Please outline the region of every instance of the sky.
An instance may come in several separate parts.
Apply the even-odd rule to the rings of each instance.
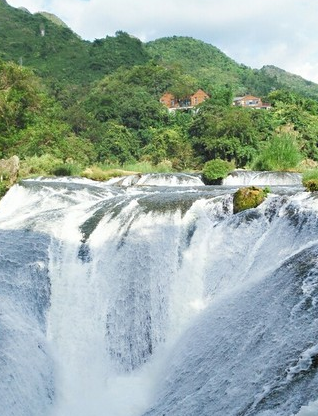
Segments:
[[[84,39],[92,40],[115,35],[116,31],[121,30],[137,37],[144,42],[167,36],[189,36],[215,46],[237,62],[258,69],[265,65],[273,65],[318,83],[318,0],[313,0],[6,0],[12,7],[25,7],[31,12],[46,11],[54,14],[64,21],[70,28]]]

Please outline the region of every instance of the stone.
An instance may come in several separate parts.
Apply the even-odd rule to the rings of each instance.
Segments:
[[[17,180],[19,171],[19,157],[15,155],[8,159],[1,159],[0,162],[0,181],[3,182],[4,180],[8,181],[8,182],[10,186],[14,184]]]
[[[268,191],[258,187],[251,186],[249,187],[240,188],[240,189],[234,193],[233,200],[233,210],[234,214],[248,209],[255,208],[263,202],[267,195]]]

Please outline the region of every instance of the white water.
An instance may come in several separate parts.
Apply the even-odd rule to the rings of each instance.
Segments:
[[[0,203],[0,234],[3,258],[7,260],[0,269],[0,375],[0,400],[1,416],[162,416],[249,415],[274,416],[311,415],[315,404],[302,408],[318,398],[318,381],[316,373],[316,359],[318,348],[317,308],[318,303],[317,230],[318,201],[306,193],[289,196],[271,196],[257,209],[232,216],[232,198],[228,191],[200,190],[191,188],[158,190],[135,188],[122,189],[89,182],[82,183],[32,182],[15,186]]]
[[[113,178],[106,182],[110,185],[127,186],[163,186],[167,187],[176,186],[204,186],[204,184],[199,177],[193,175],[187,174],[180,174],[145,174],[129,175],[129,176]]]
[[[318,401],[314,402],[312,402],[307,406],[302,407],[301,411],[298,414],[297,412],[297,416],[317,416],[318,414]]]
[[[301,178],[301,174],[289,172],[253,171],[248,171],[238,170],[230,173],[222,182],[223,185],[232,186],[247,186],[251,185],[260,186],[267,186],[265,185],[274,186],[287,186],[285,185],[301,186],[302,181]]]

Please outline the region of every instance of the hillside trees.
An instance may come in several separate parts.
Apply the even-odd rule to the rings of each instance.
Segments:
[[[92,70],[103,75],[113,72],[121,67],[132,67],[130,66],[145,64],[150,58],[144,46],[140,40],[123,31],[117,31],[114,37],[108,36],[103,39],[95,39],[91,46],[89,54],[90,54],[90,61],[89,65]]]
[[[121,68],[106,76],[91,88],[75,87],[71,84],[65,89],[56,84],[56,94],[50,97],[40,80],[32,71],[17,65],[0,61],[0,157],[8,157],[15,153],[24,158],[49,154],[63,161],[70,159],[80,161],[83,166],[92,163],[122,164],[143,160],[149,161],[155,165],[163,163],[177,170],[199,169],[209,160],[220,159],[234,163],[238,167],[251,167],[257,159],[259,169],[269,168],[268,159],[273,148],[279,149],[278,144],[282,144],[284,134],[292,136],[295,148],[304,157],[318,160],[318,103],[289,91],[276,90],[269,94],[273,107],[271,111],[254,110],[232,106],[233,89],[230,85],[215,87],[210,98],[200,105],[195,112],[178,111],[171,113],[158,100],[165,91],[180,91],[199,86],[196,79],[183,73],[180,67],[173,65],[169,68],[153,61],[128,68]]]
[[[51,153],[62,159],[71,158],[82,158],[88,161],[93,154],[92,144],[71,134],[70,125],[62,121],[62,108],[56,101],[46,95],[39,81],[31,71],[14,64],[0,61],[0,149],[1,157],[8,157],[15,153],[22,157]]]
[[[256,112],[241,108],[221,106],[207,105],[201,107],[201,109],[195,117],[190,128],[190,133],[193,138],[193,146],[196,153],[202,158],[202,162],[218,158],[235,162],[237,167],[243,167],[252,161],[258,150],[261,133],[254,116]]]
[[[121,164],[134,162],[138,159],[139,153],[139,144],[135,135],[126,127],[121,124],[119,124],[115,121],[108,121],[104,126],[104,134],[95,142],[95,146],[97,153],[97,161],[110,164]]]
[[[159,101],[160,96],[166,91],[183,85],[183,88],[188,88],[183,75],[178,68],[172,68],[170,72],[165,68],[152,62],[145,65],[139,65],[129,69],[120,69],[113,74],[105,77],[102,81],[98,83],[84,103],[87,112],[105,132],[109,127],[112,132],[115,126],[121,132],[119,136],[128,138],[127,147],[116,150],[118,163],[130,162],[132,158],[141,157],[156,164],[167,159],[171,160],[173,165],[180,167],[190,162],[192,151],[190,144],[186,139],[187,135],[187,124],[190,117],[179,115],[169,115],[168,111]],[[94,140],[98,149],[98,158],[101,162],[103,158],[109,160],[109,151],[111,144],[108,133],[104,133],[102,139],[98,138]],[[193,78],[188,77],[186,82],[191,83]],[[125,140],[120,140],[123,145]]]
[[[272,113],[272,122],[279,128],[293,133],[295,137],[302,154],[306,157],[314,160],[318,160],[318,101],[304,97],[291,91],[283,90],[277,90],[268,95],[273,104],[274,110]]]

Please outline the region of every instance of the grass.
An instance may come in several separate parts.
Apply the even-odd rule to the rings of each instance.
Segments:
[[[253,166],[253,170],[270,171],[288,171],[295,170],[302,159],[302,156],[300,152],[297,144],[293,136],[289,134],[282,134],[273,137],[262,151],[260,155],[256,160]]]
[[[20,161],[20,166],[19,177],[24,178],[40,176],[74,176],[79,175],[83,168],[77,163],[65,163],[60,159],[53,156],[49,154],[45,154],[41,156],[28,157]]]
[[[22,178],[27,178],[41,176],[80,176],[99,181],[106,181],[114,177],[126,176],[133,174],[160,173],[165,173],[173,171],[170,161],[164,161],[157,165],[154,165],[149,162],[145,161],[121,165],[98,164],[87,167],[85,169],[77,163],[65,163],[60,159],[48,154],[44,154],[46,155],[29,157],[22,161],[21,159],[19,177]]]
[[[114,177],[117,177],[129,175],[133,173],[134,172],[124,170],[122,169],[112,168],[106,167],[108,168],[104,169],[101,167],[94,165],[92,166],[87,168],[83,171],[81,172],[81,176],[86,177],[86,178],[98,181],[106,181]]]

